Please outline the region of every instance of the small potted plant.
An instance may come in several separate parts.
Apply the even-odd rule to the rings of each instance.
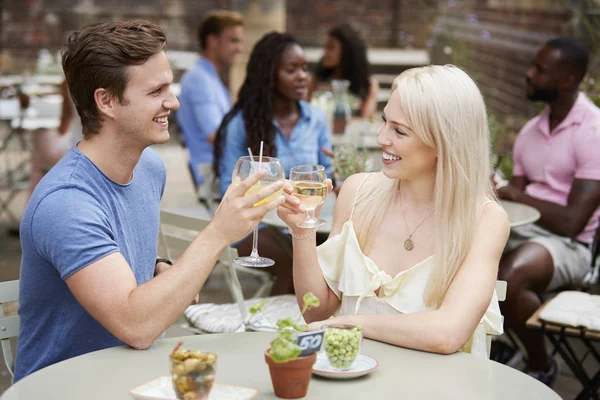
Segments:
[[[321,346],[323,331],[301,334],[307,329],[307,325],[295,322],[292,318],[279,319],[276,324],[278,336],[270,343],[270,347],[264,353],[266,363],[268,364],[275,395],[280,398],[293,399],[306,396],[312,372],[312,367],[316,360],[316,352]],[[302,316],[308,310],[320,305],[320,300],[309,291],[303,297]],[[254,315],[261,312],[266,302],[264,300],[250,308],[250,314]],[[304,345],[299,345],[298,342]]]

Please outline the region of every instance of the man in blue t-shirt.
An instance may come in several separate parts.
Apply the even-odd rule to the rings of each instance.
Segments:
[[[229,244],[246,236],[259,222],[266,213],[284,202],[283,196],[256,208],[252,205],[283,187],[283,182],[275,183],[245,198],[244,193],[263,176],[264,172],[255,174],[227,193],[208,227],[201,232],[175,264],[156,262],[160,199],[164,190],[166,175],[162,160],[148,146],[169,140],[168,115],[180,105],[170,89],[173,77],[165,51],[166,38],[162,28],[144,21],[125,21],[93,25],[71,35],[63,51],[63,67],[73,101],[81,118],[84,138],[40,182],[29,201],[21,225],[22,255],[19,310],[21,325],[16,361],[15,381],[37,370],[65,359],[108,347],[124,344],[140,349],[148,348],[184,311],[201,289],[221,253]]]
[[[200,58],[196,64],[185,73],[181,79],[181,93],[179,97],[181,106],[177,114],[177,120],[184,137],[184,141],[189,152],[190,162],[190,167],[196,187],[205,181],[199,171],[198,165],[212,163],[213,157],[213,144],[217,130],[224,116],[231,109],[230,95],[228,89],[221,79],[221,75],[228,70],[237,54],[241,51],[243,38],[243,17],[235,11],[215,10],[206,14],[198,30],[198,39],[201,50]]]

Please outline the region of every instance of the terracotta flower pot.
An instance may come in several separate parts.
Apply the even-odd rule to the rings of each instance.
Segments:
[[[270,349],[265,350],[265,360],[269,367],[272,382],[274,390],[276,396],[281,398],[292,399],[301,398],[306,396],[308,389],[312,372],[312,367],[316,360],[316,353],[305,357],[298,357],[297,359],[281,363],[277,363],[270,358],[269,353]]]

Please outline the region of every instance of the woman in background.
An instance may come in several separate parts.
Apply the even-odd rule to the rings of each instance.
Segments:
[[[250,56],[245,80],[240,90],[237,101],[230,112],[226,114],[217,132],[215,144],[214,172],[219,176],[221,192],[225,192],[231,183],[233,169],[239,157],[248,155],[247,147],[251,148],[253,155],[259,155],[261,140],[264,145],[263,154],[280,159],[287,176],[292,167],[305,164],[319,164],[325,166],[327,172],[331,169],[331,159],[321,149],[331,150],[329,127],[325,115],[320,110],[304,101],[307,93],[308,78],[307,67],[302,48],[292,36],[286,33],[273,32],[264,36],[255,46]],[[259,237],[260,254],[275,260],[274,272],[277,277],[270,295],[293,293],[291,258],[279,244],[271,227],[261,227]],[[252,241],[249,237],[234,246],[243,254],[250,254]]]
[[[358,33],[348,23],[332,28],[328,33],[323,46],[323,57],[319,62],[309,88],[309,101],[315,93],[321,90],[330,90],[330,80],[335,79],[344,79],[350,82],[349,92],[354,98],[353,114],[364,119],[377,111],[377,96],[379,89],[379,85],[376,79],[369,74],[369,66],[366,45]]]

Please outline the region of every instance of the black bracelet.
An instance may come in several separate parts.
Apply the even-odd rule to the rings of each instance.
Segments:
[[[171,260],[164,258],[157,258],[155,262],[155,266],[159,263],[166,263],[172,266],[173,264]]]

